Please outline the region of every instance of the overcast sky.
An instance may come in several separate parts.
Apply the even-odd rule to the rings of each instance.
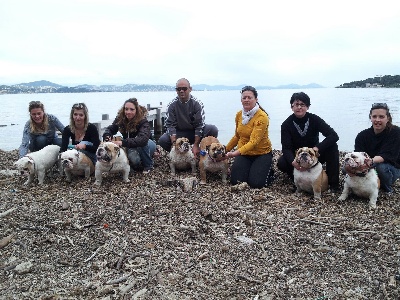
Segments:
[[[194,84],[211,84],[238,85],[242,84],[275,86],[293,83],[300,84],[317,83],[327,87],[334,87],[346,82],[361,80],[379,75],[400,75],[400,2],[384,0],[376,1],[306,1],[291,0],[267,1],[263,0],[227,1],[123,0],[0,0],[0,84],[14,84],[39,80],[48,80],[55,83],[72,86],[80,84],[159,84],[174,85],[178,78],[186,77]]]

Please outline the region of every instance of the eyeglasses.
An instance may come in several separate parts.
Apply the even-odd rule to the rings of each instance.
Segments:
[[[241,89],[241,93],[246,92],[244,91],[249,91],[256,92],[256,89],[254,87],[250,86],[246,86]]]
[[[372,108],[370,109],[377,109],[382,108],[388,110],[388,107],[386,103],[374,103],[373,105],[372,103]]]
[[[85,104],[83,103],[75,103],[73,106],[74,109],[81,109],[85,108]]]
[[[175,90],[178,91],[182,91],[180,90],[187,91],[188,89],[188,87],[176,87]]]
[[[293,102],[292,107],[298,107],[303,108],[307,106],[303,103],[294,103]]]

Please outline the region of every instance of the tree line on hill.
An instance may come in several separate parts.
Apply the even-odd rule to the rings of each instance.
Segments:
[[[400,75],[386,75],[382,76],[376,76],[373,78],[369,78],[364,80],[358,81],[353,81],[349,83],[344,83],[337,87],[338,88],[364,88],[373,87],[396,88],[400,88]]]

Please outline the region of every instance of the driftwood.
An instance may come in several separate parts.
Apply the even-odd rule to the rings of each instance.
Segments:
[[[67,183],[64,177],[58,175],[41,186],[24,187],[21,176],[8,177],[4,182],[0,172],[0,260],[0,298],[11,299],[255,299],[400,299],[399,243],[400,239],[400,182],[395,183],[392,197],[379,195],[376,211],[368,210],[368,200],[352,196],[345,201],[337,202],[338,194],[323,193],[321,201],[315,201],[306,193],[298,196],[290,191],[292,185],[289,179],[275,168],[276,179],[271,186],[254,190],[243,184],[235,186],[222,184],[220,173],[207,173],[207,185],[196,185],[198,178],[187,171],[179,172],[179,176],[171,178],[167,157],[162,154],[155,162],[155,169],[149,174],[136,173],[130,177],[131,183],[123,183],[118,175],[109,175],[100,189],[93,188],[94,179],[74,178],[73,183]],[[18,156],[18,151],[0,152],[0,165],[11,169]],[[273,151],[274,165],[279,155],[279,151]]]

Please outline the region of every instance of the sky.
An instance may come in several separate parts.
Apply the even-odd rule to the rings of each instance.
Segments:
[[[63,85],[74,86],[81,84],[157,84],[174,85],[179,78],[186,77],[192,84],[227,85],[279,86],[292,83],[302,85],[316,83],[326,87],[334,87],[344,83],[370,78],[379,75],[400,75],[400,2],[391,0],[369,1],[352,1],[290,0],[270,1],[204,0],[200,1],[146,0],[0,0],[0,84],[9,85],[40,80],[46,80]]]

